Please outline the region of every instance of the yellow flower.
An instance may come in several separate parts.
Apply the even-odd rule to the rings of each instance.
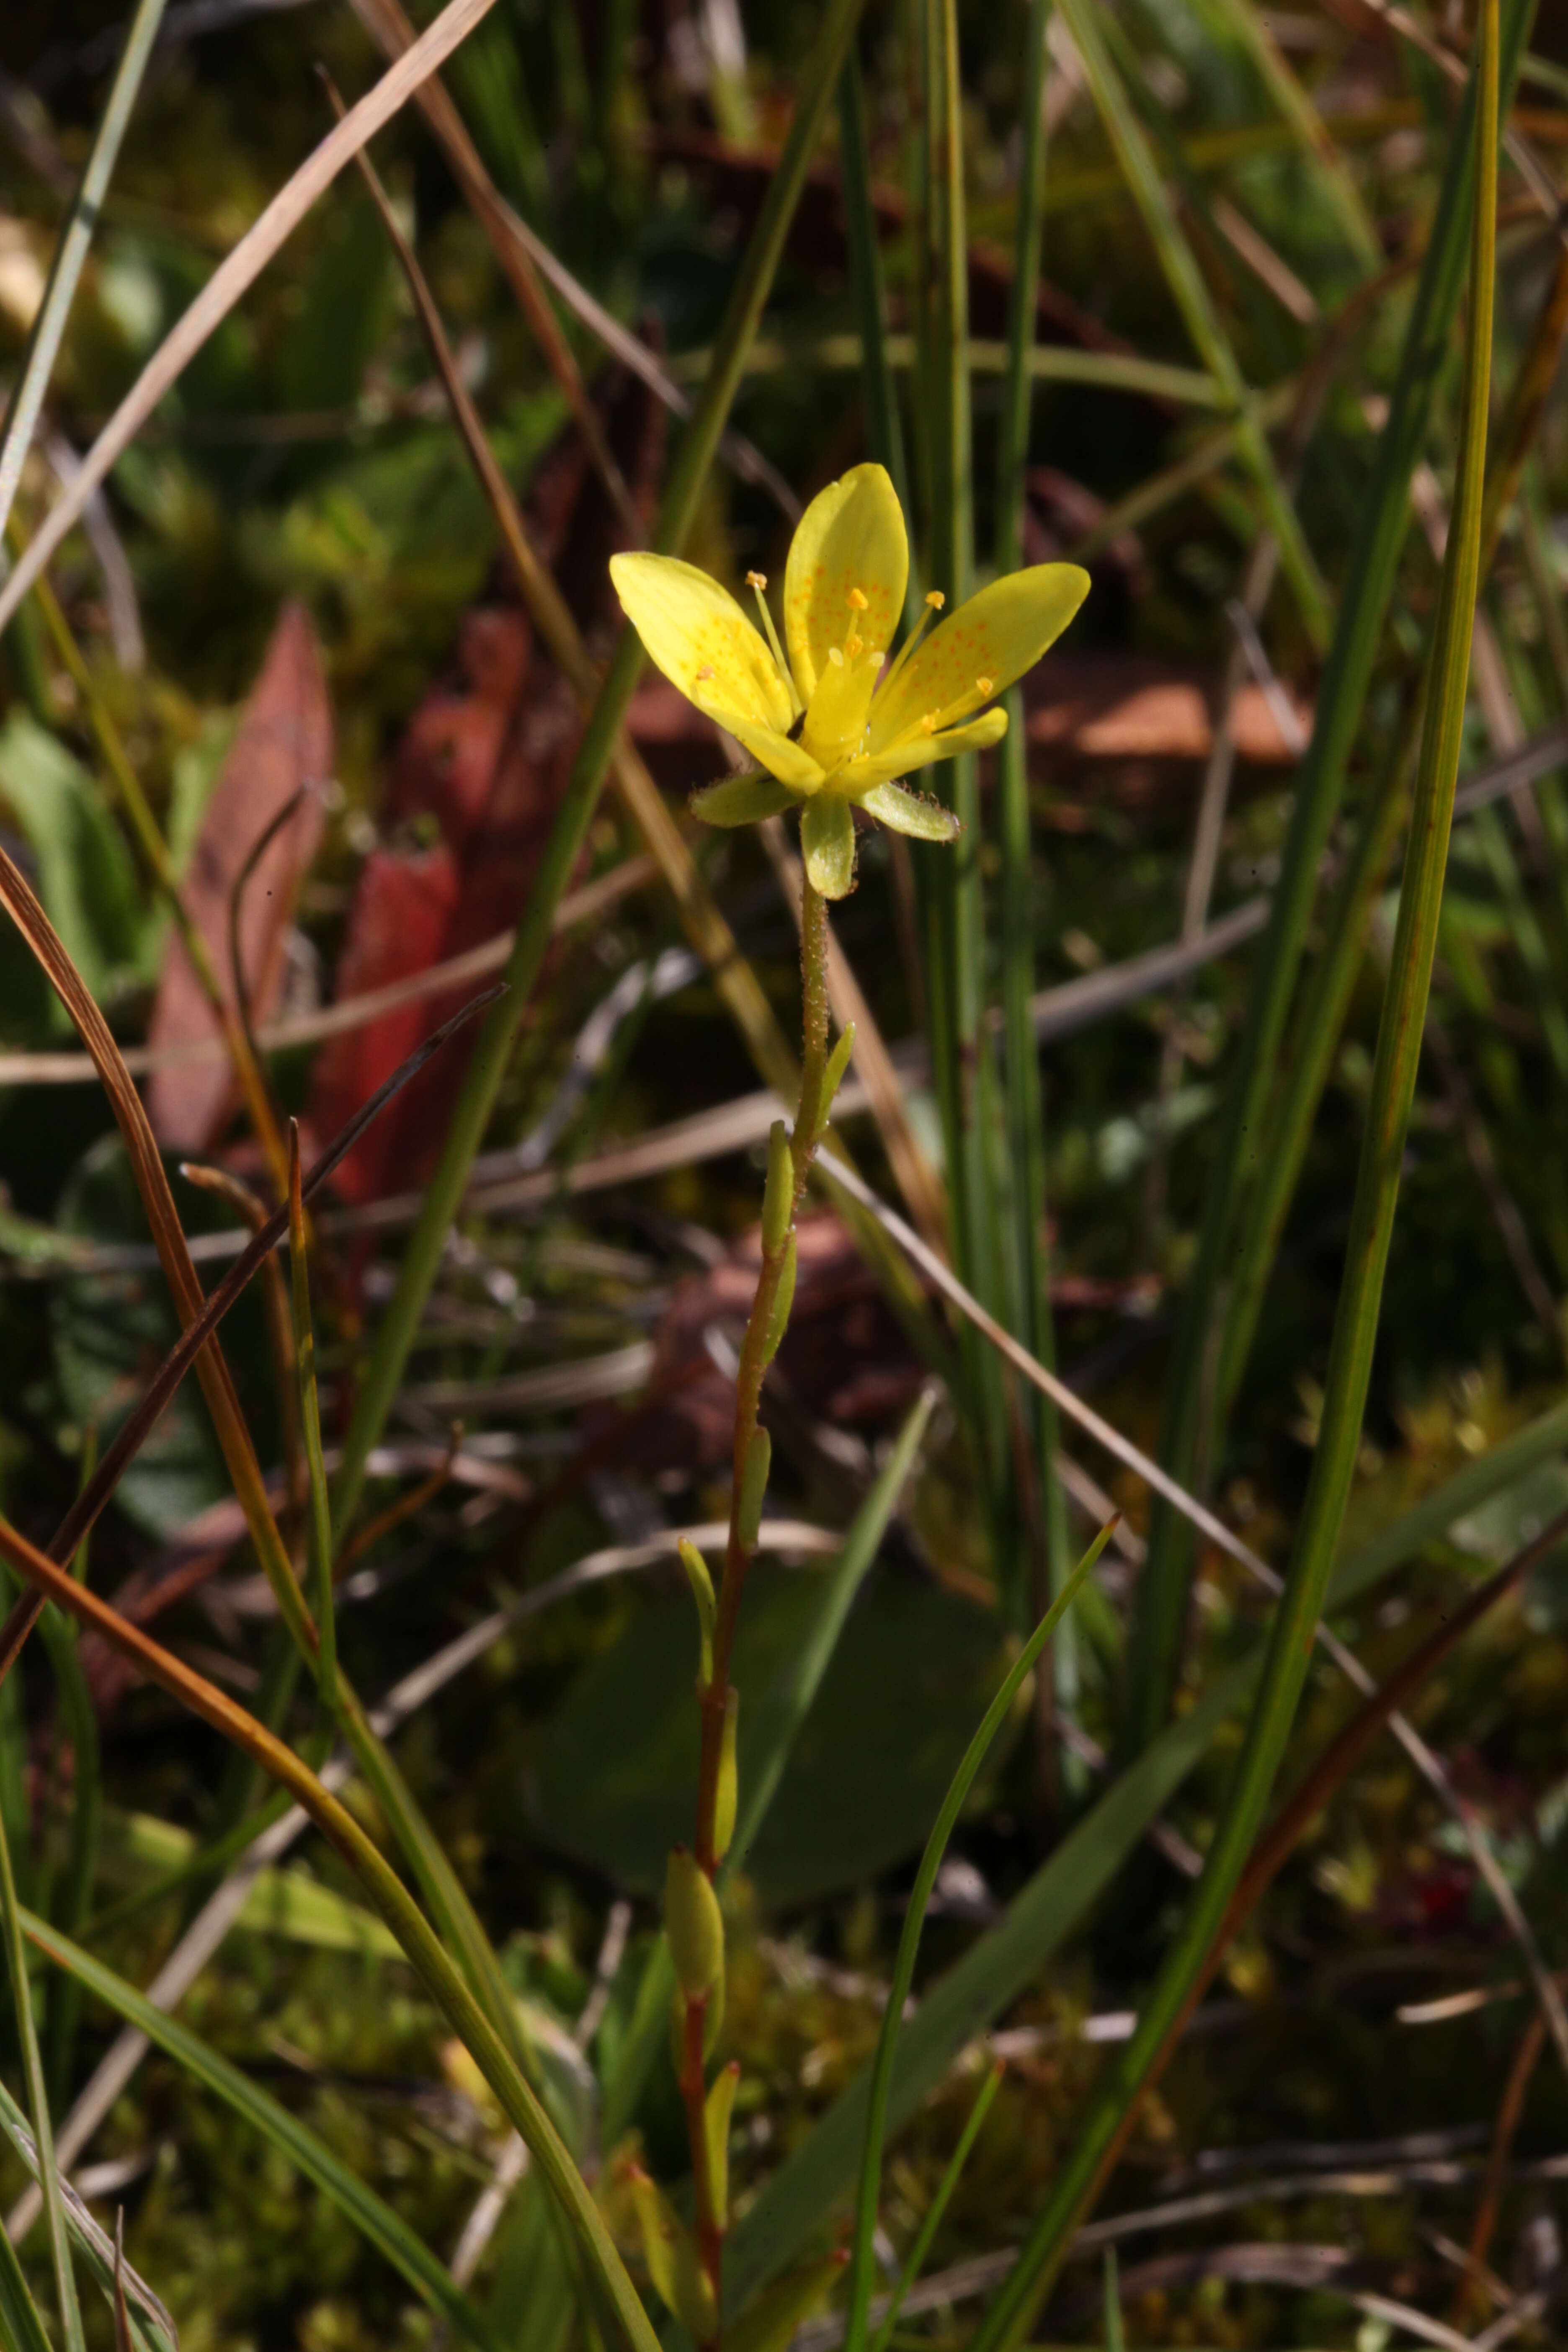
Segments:
[[[787,660],[764,599],[765,579],[751,574],[765,635],[719,583],[687,562],[653,553],[622,553],[612,559],[611,572],[622,604],[656,666],[759,763],[692,795],[693,811],[710,824],[737,826],[800,804],[804,856],[813,884],[826,898],[842,898],[852,887],[855,848],[852,806],[915,838],[948,842],[958,833],[957,820],[943,805],[901,788],[896,780],[963,751],[994,744],[1006,730],[1006,711],[987,704],[1030,668],[1072,619],[1089,586],[1087,573],[1070,563],[1037,566],[993,582],[922,638],[927,614],[889,668],[886,653],[903,610],[908,575],[906,528],[889,474],[879,465],[858,466],[812,500],[789,548],[783,603]],[[933,613],[944,601],[936,593],[925,600]]]

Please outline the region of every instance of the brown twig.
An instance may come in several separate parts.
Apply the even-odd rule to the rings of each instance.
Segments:
[[[1531,2015],[1520,2040],[1499,2108],[1481,2193],[1466,2256],[1464,2273],[1456,2294],[1450,2319],[1457,2327],[1466,2325],[1470,2317],[1484,2318],[1487,2299],[1483,2275],[1500,2207],[1513,2143],[1531,2077],[1546,2042],[1546,2022],[1538,2009]]]

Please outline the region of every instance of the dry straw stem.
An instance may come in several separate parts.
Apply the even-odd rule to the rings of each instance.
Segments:
[[[403,1884],[354,1819],[294,1752],[244,1709],[126,1620],[4,1522],[0,1522],[0,1556],[44,1598],[52,1600],[206,1724],[247,1755],[294,1798],[354,1874],[408,1958],[427,1991],[472,2055],[506,2115],[526,2143],[572,2223],[580,2245],[635,2352],[658,2352],[658,2341],[601,2217],[564,2145],[492,2022]]]
[[[1473,125],[1474,189],[1463,414],[1453,515],[1435,625],[1426,712],[1391,971],[1384,999],[1319,1438],[1291,1565],[1278,1608],[1247,1732],[1199,1883],[1131,2041],[1089,2106],[1076,2145],[1016,2270],[984,2322],[974,2352],[1009,2352],[1022,2341],[1101,2176],[1103,2163],[1220,1927],[1246,1864],[1296,1712],[1354,1475],[1429,989],[1464,721],[1470,637],[1477,590],[1492,330],[1500,66],[1499,0],[1482,0],[1478,26]]]
[[[224,261],[161,345],[87,454],[76,477],[52,509],[0,593],[0,631],[4,630],[81,516],[89,499],[186,367],[353,155],[389,121],[494,5],[494,0],[448,0],[448,5],[412,47],[352,110],[285,184]]]

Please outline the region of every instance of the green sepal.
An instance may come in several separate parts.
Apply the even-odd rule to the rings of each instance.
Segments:
[[[693,792],[689,798],[691,811],[700,821],[719,827],[738,827],[776,815],[797,803],[799,796],[775,779],[759,771],[731,776]]]
[[[736,1530],[742,1548],[748,1552],[755,1549],[759,1537],[762,1513],[771,1466],[771,1440],[766,1430],[759,1427],[753,1432],[747,1446],[736,1510]]]
[[[719,1903],[710,1880],[687,1848],[671,1848],[667,1869],[664,1906],[664,1925],[679,1988],[689,2000],[705,1997],[722,1972],[724,1955],[724,1930]]]
[[[696,2344],[708,2344],[717,2333],[717,2312],[710,2282],[704,2273],[693,2236],[653,2180],[641,2168],[632,2168],[628,2177],[647,2270],[657,2292]]]
[[[737,1738],[739,1691],[732,1684],[727,1691],[715,1795],[713,1840],[716,1860],[722,1861],[732,1838],[738,1810],[738,1779]]]
[[[795,1194],[795,1167],[785,1122],[782,1118],[774,1121],[770,1131],[768,1165],[762,1220],[762,1238],[764,1254],[772,1257],[781,1248],[789,1226]]]
[[[741,2071],[738,2063],[732,2062],[720,2072],[709,2092],[704,2109],[704,2134],[706,2138],[713,2221],[721,2231],[728,2225],[728,2167],[731,2118]]]
[[[856,843],[850,803],[841,793],[823,791],[805,804],[801,818],[802,846],[806,872],[814,888],[824,898],[835,901],[847,896],[853,887]]]
[[[786,1330],[795,1289],[797,1270],[797,1245],[795,1234],[792,1231],[788,1234],[773,1309],[763,1346],[763,1365],[770,1364],[776,1354]]]
[[[725,2352],[784,2352],[801,2325],[821,2309],[849,2260],[847,2252],[841,2252],[784,2277],[759,2297],[737,2321],[727,2325],[724,2333]]]
[[[700,1646],[699,1692],[706,1692],[711,1683],[713,1671],[713,1638],[716,1622],[716,1601],[710,1571],[701,1555],[689,1538],[681,1538],[679,1547],[679,1556],[687,1576],[699,1617]]]
[[[860,805],[879,822],[907,836],[929,842],[951,844],[963,829],[956,815],[940,801],[907,789],[895,782],[884,782],[870,786],[861,798]]]

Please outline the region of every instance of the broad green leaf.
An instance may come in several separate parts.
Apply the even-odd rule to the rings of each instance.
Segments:
[[[396,1958],[402,1949],[383,1921],[365,1906],[335,1892],[300,1867],[263,1870],[255,1880],[237,1925],[311,1947]],[[189,1832],[149,1815],[110,1809],[105,1814],[103,1836],[105,1873],[122,1884],[133,1884],[145,1874],[160,1874],[178,1869],[196,1853],[197,1841]]]
[[[20,709],[14,711],[0,734],[0,793],[37,857],[38,898],[94,996],[110,995],[127,977],[148,978],[145,961],[155,939],[157,925],[142,905],[131,856],[90,775],[65,747]]]

